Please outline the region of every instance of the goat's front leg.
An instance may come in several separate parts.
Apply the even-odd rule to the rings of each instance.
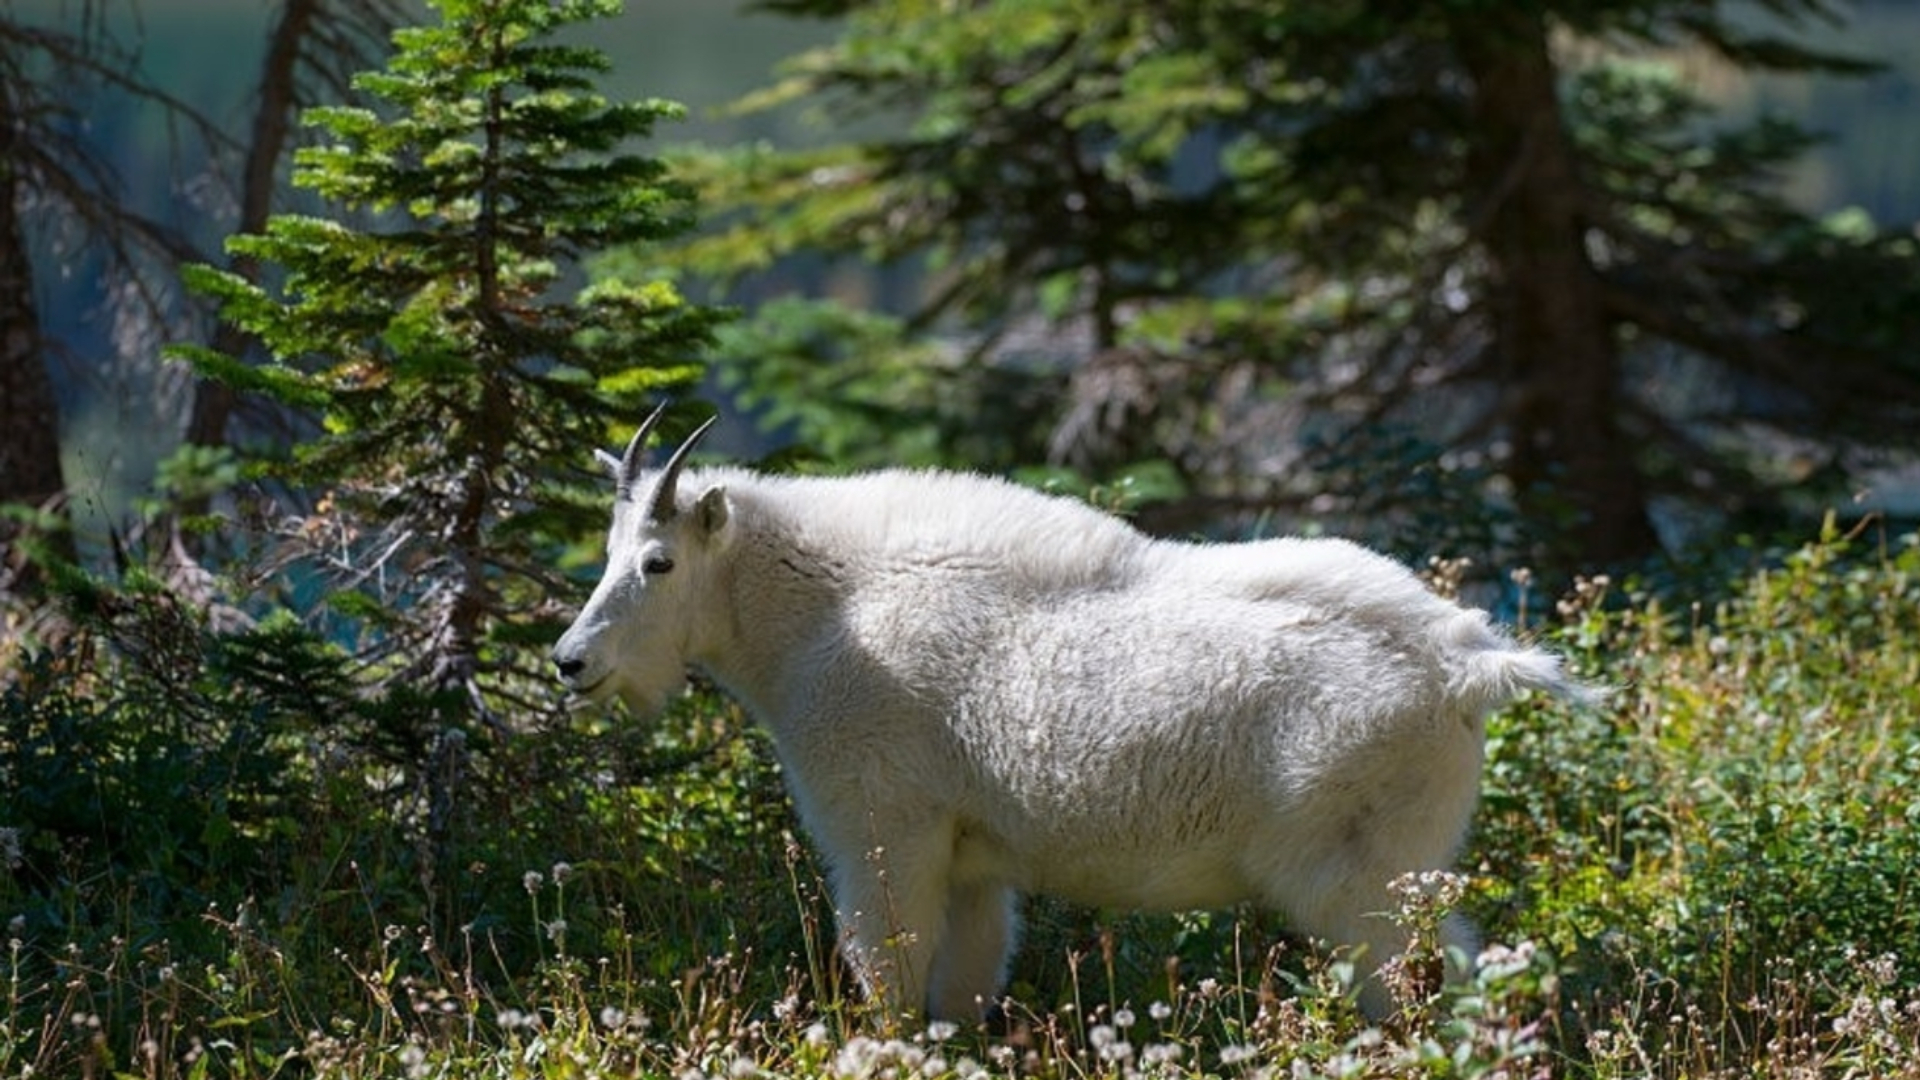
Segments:
[[[891,1017],[926,1014],[928,984],[945,936],[953,838],[951,827],[922,829],[893,836],[871,846],[859,857],[834,867],[834,897],[841,930],[843,952],[869,1000],[878,1003]]]
[[[996,1004],[995,999],[1004,979],[1007,961],[1013,948],[1017,924],[1015,891],[997,882],[973,881],[953,886],[946,912],[946,930],[940,954],[935,957],[928,1006],[932,1018],[974,1024],[988,1016]]]

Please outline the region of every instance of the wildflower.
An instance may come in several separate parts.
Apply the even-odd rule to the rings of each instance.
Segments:
[[[599,1020],[602,1026],[609,1029],[617,1029],[624,1026],[626,1021],[626,1013],[617,1007],[609,1005],[602,1008],[599,1013]]]
[[[567,922],[563,919],[555,919],[545,925],[545,933],[549,940],[559,944],[563,940],[567,930]]]
[[[529,870],[522,877],[523,886],[530,895],[538,892],[544,883],[544,876],[539,871]]]
[[[829,1070],[832,1075],[848,1078],[866,1077],[871,1075],[883,1058],[883,1046],[878,1041],[866,1036],[853,1036],[837,1053]]]
[[[1184,1055],[1184,1048],[1176,1043],[1150,1043],[1141,1052],[1141,1062],[1150,1068],[1161,1067],[1170,1067],[1177,1064]]]
[[[1131,1009],[1123,1007],[1113,1014],[1114,1025],[1119,1028],[1124,1029],[1132,1027],[1136,1021],[1136,1017]]]
[[[1881,987],[1891,986],[1897,981],[1899,974],[1899,964],[1898,955],[1891,953],[1885,953],[1860,963],[1860,969],[1874,985]]]
[[[926,1037],[928,1041],[936,1043],[944,1042],[958,1033],[958,1025],[950,1021],[936,1020],[928,1024],[926,1032]]]
[[[1496,943],[1485,948],[1478,957],[1477,966],[1484,981],[1514,976],[1532,966],[1537,948],[1531,941],[1524,940],[1511,947]]]
[[[1173,1008],[1168,1004],[1161,1001],[1156,1001],[1150,1004],[1148,1011],[1151,1018],[1158,1023],[1165,1023],[1173,1014]]]
[[[552,879],[556,886],[563,886],[572,875],[573,869],[570,863],[563,861],[555,863],[551,869]]]
[[[1257,1047],[1247,1044],[1232,1044],[1222,1048],[1220,1052],[1221,1065],[1229,1067],[1246,1063],[1256,1058],[1259,1052]]]
[[[1455,906],[1464,894],[1467,881],[1464,876],[1444,871],[1428,871],[1401,875],[1389,883],[1389,889],[1399,896],[1404,907],[1416,910],[1430,905],[1433,909],[1442,910]]]
[[[917,1046],[896,1039],[887,1041],[883,1049],[892,1058],[911,1071],[920,1071],[926,1058],[925,1052]]]

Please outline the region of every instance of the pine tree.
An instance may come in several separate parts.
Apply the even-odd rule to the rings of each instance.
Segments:
[[[1746,70],[1852,74],[1870,66],[1794,44],[1793,31],[1832,14],[1822,0],[1765,4],[1783,31],[1770,35],[1718,0],[1400,2],[1363,5],[1050,0],[951,7],[906,0],[788,0],[776,9],[845,19],[839,42],[803,57],[758,103],[830,102],[837,119],[869,110],[906,120],[876,136],[783,155],[749,152],[715,159],[706,185],[733,228],[692,248],[708,271],[735,276],[799,252],[914,268],[927,282],[899,330],[914,340],[941,333],[970,343],[955,368],[978,388],[989,373],[1059,392],[1044,452],[1100,479],[1166,458],[1182,494],[1142,518],[1171,532],[1276,514],[1339,517],[1403,536],[1422,514],[1459,525],[1510,512],[1517,525],[1469,541],[1566,566],[1635,561],[1657,550],[1656,506],[1727,521],[1772,513],[1901,445],[1920,417],[1920,366],[1901,344],[1920,332],[1920,262],[1911,233],[1815,219],[1780,200],[1773,181],[1810,140],[1777,118],[1715,132],[1711,112],[1665,72],[1660,59],[1683,47]],[[759,368],[792,385],[854,384],[845,367],[784,363]],[[810,359],[820,344],[786,308],[761,339]],[[1024,414],[1003,445],[1027,437]]]
[[[316,560],[335,547],[330,612],[376,630],[369,655],[387,679],[425,688],[451,720],[493,718],[501,708],[536,709],[516,676],[539,677],[542,652],[519,647],[548,638],[562,596],[553,559],[602,525],[603,500],[589,453],[639,417],[643,398],[691,380],[718,313],[690,304],[665,280],[575,288],[582,260],[613,246],[654,243],[690,227],[693,196],[658,160],[625,149],[680,109],[663,101],[610,104],[592,89],[607,60],[593,48],[554,42],[561,28],[617,12],[618,0],[436,0],[439,24],[398,30],[389,66],[354,80],[373,103],[308,111],[332,141],[298,152],[294,180],[337,207],[336,217],[275,215],[262,234],[233,237],[230,250],[266,268],[267,285],[204,266],[191,280],[222,303],[222,316],[261,338],[275,362],[250,368],[210,349],[179,349],[205,373],[311,410],[322,430],[270,471],[277,479],[324,495],[294,531]]]

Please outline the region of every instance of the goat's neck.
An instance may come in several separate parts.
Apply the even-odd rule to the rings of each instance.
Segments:
[[[803,664],[839,633],[844,603],[851,590],[852,566],[827,556],[786,531],[755,531],[741,537],[731,552],[718,596],[714,632],[691,659],[698,667],[754,711],[763,711],[796,664]]]

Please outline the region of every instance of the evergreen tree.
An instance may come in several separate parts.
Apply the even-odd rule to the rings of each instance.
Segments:
[[[839,42],[803,57],[758,103],[829,102],[837,119],[868,110],[907,120],[883,135],[790,154],[738,153],[711,161],[708,187],[734,227],[692,248],[706,270],[731,277],[800,251],[914,267],[927,283],[899,332],[960,334],[963,386],[1058,391],[1043,452],[1100,478],[1165,457],[1183,494],[1143,517],[1168,531],[1274,513],[1337,516],[1403,534],[1411,514],[1474,522],[1505,506],[1519,527],[1465,540],[1567,565],[1638,560],[1657,549],[1656,507],[1727,518],[1772,512],[1817,480],[1842,478],[1907,440],[1920,414],[1920,366],[1901,344],[1920,332],[1920,264],[1911,234],[1814,219],[1783,202],[1773,183],[1809,138],[1777,118],[1726,131],[1657,62],[1682,47],[1748,70],[1851,74],[1868,66],[1791,43],[1790,32],[1831,14],[1823,0],[1765,4],[1787,33],[1768,36],[1719,0],[1489,1],[1320,5],[1063,0],[948,6],[905,0],[790,0],[774,8],[846,19]],[[829,382],[863,388],[843,364],[809,368],[827,348],[786,306],[756,346],[785,346],[798,360],[758,368],[789,396]],[[851,359],[854,371],[886,369],[885,338]],[[1028,416],[1001,443],[1032,452]]]
[[[259,337],[276,361],[253,368],[211,349],[180,349],[205,373],[313,410],[324,430],[276,468],[275,475],[326,494],[294,531],[341,579],[327,599],[333,613],[371,621],[381,673],[433,692],[450,719],[490,717],[505,704],[534,709],[514,676],[542,676],[543,653],[516,646],[548,639],[565,591],[550,568],[561,549],[601,528],[604,499],[588,453],[638,418],[645,396],[689,382],[717,314],[687,303],[667,281],[571,287],[582,259],[611,246],[655,242],[689,227],[693,200],[658,160],[624,148],[679,111],[666,101],[610,104],[592,90],[607,61],[593,48],[554,42],[557,30],[618,11],[618,0],[436,0],[439,24],[399,30],[389,67],[354,80],[376,104],[308,111],[333,141],[297,153],[294,181],[339,206],[339,218],[275,215],[263,234],[234,237],[231,251],[266,268],[268,285],[205,266],[192,282],[221,301],[224,317]],[[365,229],[344,220],[354,210],[374,215]]]

